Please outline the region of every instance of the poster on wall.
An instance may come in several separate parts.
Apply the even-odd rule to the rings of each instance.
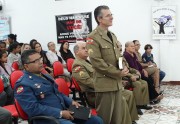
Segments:
[[[68,41],[69,43],[73,43],[77,41],[81,41],[85,40],[87,36],[92,30],[92,16],[91,12],[88,12],[84,13],[79,13],[64,15],[58,15],[55,17],[56,19],[57,38],[57,43],[61,43],[65,41]]]
[[[10,34],[10,20],[9,16],[0,16],[0,40],[4,40],[7,39],[7,35]]]
[[[153,34],[153,39],[176,39],[176,6],[159,6],[157,7],[152,7],[152,18]]]

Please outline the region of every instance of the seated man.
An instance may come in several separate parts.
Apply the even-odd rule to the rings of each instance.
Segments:
[[[16,83],[15,88],[15,92],[14,90],[15,97],[21,106],[23,110],[27,113],[28,117],[38,116],[39,115],[52,116],[58,119],[60,123],[61,124],[67,124],[80,123],[78,120],[78,122],[74,121],[73,115],[72,117],[73,112],[69,111],[68,108],[70,105],[74,105],[79,108],[80,104],[74,101],[58,91],[57,86],[53,79],[50,75],[40,73],[43,68],[43,62],[42,58],[39,53],[38,53],[34,50],[28,50],[24,52],[23,53],[21,57],[22,63],[25,69],[24,74]],[[92,116],[86,121],[82,121],[81,120],[81,124],[103,124],[103,123],[102,119],[97,116]],[[39,119],[38,124],[49,124],[51,123],[43,120],[40,120]]]
[[[140,44],[138,40],[134,40],[133,42],[135,46],[135,53],[138,60],[141,65],[146,72],[147,72],[148,76],[152,77],[153,79],[154,84],[155,88],[155,90],[159,93],[160,92],[159,85],[159,77],[160,77],[159,73],[159,69],[158,68],[151,65],[151,63],[143,63],[143,61],[141,55],[139,51],[140,47]]]
[[[1,107],[0,108],[0,123],[3,124],[12,124],[12,117],[10,112],[5,109]]]
[[[86,48],[86,43],[84,42],[78,42],[74,47],[74,52],[76,56],[76,58],[73,64],[72,71],[72,76],[76,79],[79,84],[82,91],[86,93],[88,101],[89,104],[95,106],[95,95],[93,77],[94,69],[92,67],[91,63],[87,60],[88,54],[88,52]],[[134,99],[134,97],[131,91],[125,90],[123,92],[123,97],[124,95],[125,99],[123,99],[124,104],[126,104],[126,100],[127,101],[129,110],[127,113],[128,116],[130,112],[131,117],[131,121],[132,120],[134,124],[137,123],[134,121],[138,119],[138,117],[136,107]],[[125,117],[124,118],[125,120]]]
[[[154,61],[153,54],[151,52],[153,48],[150,44],[147,44],[147,46],[146,44],[144,48],[145,52],[142,56],[142,59],[143,63],[147,63],[145,64],[149,63],[155,67],[157,67],[156,63]],[[160,73],[159,81],[161,82],[165,76],[165,72],[164,72],[160,70],[159,74]]]

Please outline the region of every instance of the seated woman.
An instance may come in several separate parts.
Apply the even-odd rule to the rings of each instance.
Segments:
[[[75,59],[74,55],[72,53],[69,49],[69,43],[66,41],[62,43],[59,51],[61,54],[61,55],[65,62],[67,62],[67,59],[71,58]]]
[[[10,85],[9,81],[9,77],[13,70],[11,66],[7,64],[7,52],[5,51],[0,51],[0,76],[4,84],[4,93],[3,91],[0,95],[0,106],[6,105],[13,104],[14,99],[13,95],[13,91]]]
[[[153,54],[151,52],[153,48],[150,44],[147,44],[147,46],[146,44],[144,48],[145,52],[142,56],[142,59],[144,63],[148,63],[153,66],[156,67],[157,67],[156,63],[154,61]],[[160,76],[159,81],[161,82],[165,76],[166,75],[165,72],[164,72],[160,70],[160,72],[159,70]]]
[[[55,43],[51,42],[50,41],[47,45],[49,50],[46,54],[47,57],[50,62],[51,66],[52,66],[55,61],[59,61],[63,64],[64,70],[64,74],[67,76],[71,75],[70,74],[67,70],[66,66],[67,68],[65,61],[63,60],[62,59],[59,51],[56,51],[56,48]]]
[[[22,69],[21,56],[19,53],[20,53],[21,47],[19,43],[12,43],[9,47],[8,51],[9,49],[8,53],[9,51],[9,53],[7,61],[10,67],[11,66],[12,66],[13,61],[14,62],[18,62],[19,68]]]
[[[39,42],[35,42],[33,46],[32,45],[32,50],[33,48],[36,52],[40,53],[40,54],[43,59],[43,63],[44,67],[48,73],[51,73],[49,74],[53,75],[52,72],[53,68],[52,70],[50,62],[48,59],[46,55],[47,52],[42,50],[41,44]]]

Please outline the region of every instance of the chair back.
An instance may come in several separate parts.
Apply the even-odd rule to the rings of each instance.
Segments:
[[[75,59],[70,58],[66,60],[68,61],[67,62],[66,65],[67,63],[67,68],[68,72],[72,73],[72,67],[74,60]]]
[[[57,78],[56,80],[55,78],[55,82],[58,86],[58,91],[66,95],[67,96],[69,96],[70,92],[69,88],[65,80],[66,79],[61,78]]]
[[[15,98],[15,105],[17,110],[20,117],[21,118],[24,120],[28,120],[28,116],[23,110],[17,100]]]
[[[55,61],[53,64],[53,73],[55,78],[59,76],[64,74],[64,70],[63,65],[60,61]]]
[[[19,66],[17,61],[16,61],[12,63],[12,68],[15,70],[19,70]]]
[[[76,90],[80,92],[81,92],[81,89],[78,83],[74,77],[72,77],[72,82],[74,85]]]
[[[17,71],[13,71],[10,76],[10,83],[13,90],[15,85],[15,84],[18,79],[22,76],[23,76],[23,72],[19,70],[15,70]]]
[[[1,94],[4,90],[4,84],[1,78],[0,79],[0,92]]]

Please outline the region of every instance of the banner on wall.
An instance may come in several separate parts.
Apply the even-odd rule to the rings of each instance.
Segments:
[[[67,41],[72,43],[78,41],[85,40],[87,36],[92,30],[92,16],[91,12],[88,12],[84,13],[79,13],[64,15],[59,15],[55,17],[56,19],[57,38],[57,43],[62,43],[63,41]]]
[[[10,20],[9,16],[0,16],[0,40],[4,40],[7,39],[7,35],[10,34]]]
[[[176,39],[176,6],[159,6],[157,7],[152,7],[152,18],[153,34],[153,39]]]

